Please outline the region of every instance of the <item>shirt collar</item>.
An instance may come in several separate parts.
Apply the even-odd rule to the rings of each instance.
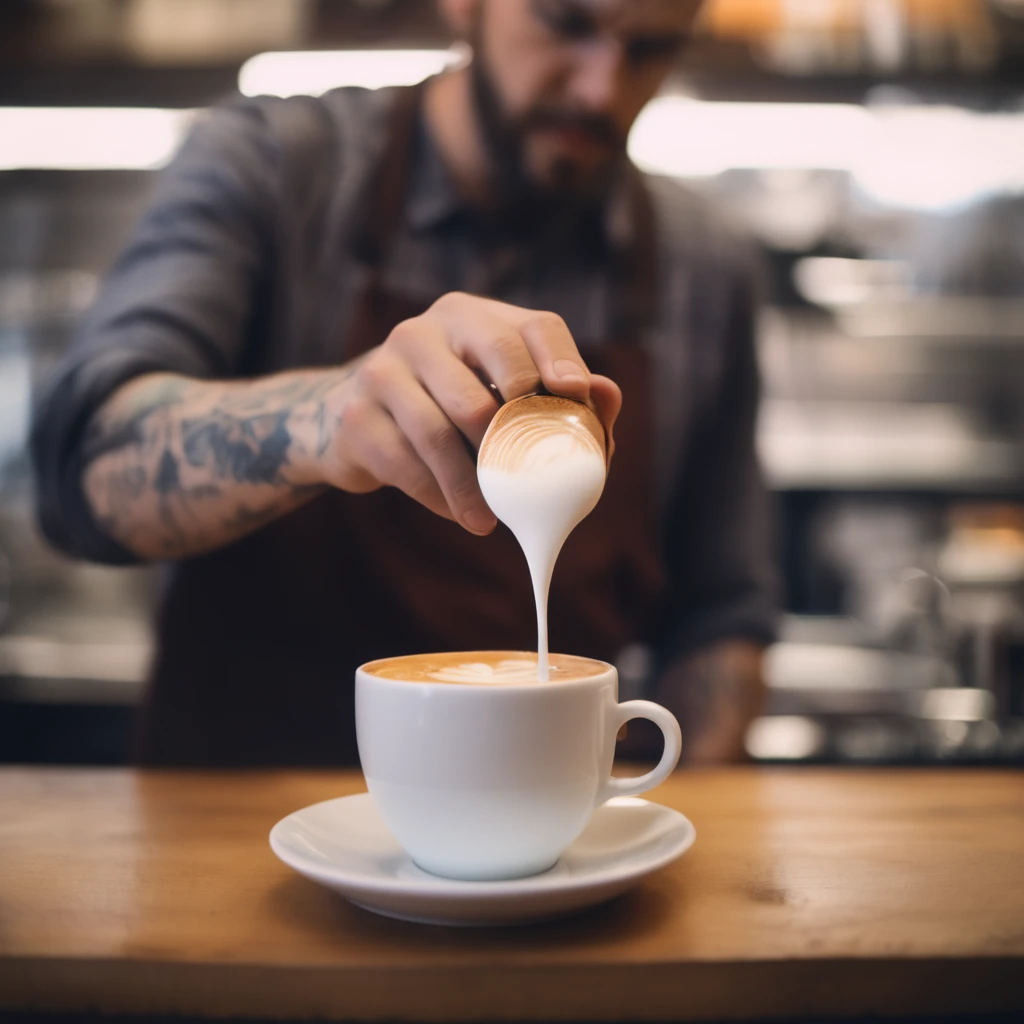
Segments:
[[[406,204],[405,215],[408,225],[415,231],[430,231],[467,207],[466,203],[459,195],[422,114],[417,123],[417,136],[413,152],[413,164]],[[633,240],[635,228],[625,161],[610,185],[601,218],[604,236],[610,247],[617,250],[627,248]]]

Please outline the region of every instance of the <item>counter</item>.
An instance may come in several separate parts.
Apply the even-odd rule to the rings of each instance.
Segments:
[[[521,928],[476,930],[413,925],[373,916],[291,872],[271,854],[266,836],[277,819],[306,804],[365,789],[357,772],[213,773],[46,769],[0,769],[0,1010],[376,1020],[704,1020],[1024,1011],[1024,774],[1011,772],[736,769],[678,773],[650,796],[685,812],[697,826],[697,844],[687,855],[614,902],[569,919]]]

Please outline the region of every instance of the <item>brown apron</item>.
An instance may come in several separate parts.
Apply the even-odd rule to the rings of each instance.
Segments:
[[[356,764],[352,683],[355,666],[376,657],[443,650],[536,649],[536,618],[527,565],[515,539],[503,525],[483,539],[434,514],[392,487],[361,496],[331,491],[246,539],[181,566],[168,592],[161,620],[160,652],[143,733],[142,760],[162,764]],[[654,505],[652,407],[647,358],[638,336],[653,307],[654,234],[649,199],[638,173],[630,176],[635,240],[623,263],[622,341],[578,342],[589,367],[618,381],[625,400],[615,429],[616,455],[601,502],[567,540],[556,567],[548,604],[551,650],[608,659],[650,631],[664,589]],[[405,205],[419,108],[417,89],[400,95],[364,209],[358,247],[370,273],[339,354],[343,362],[381,343],[398,322],[421,313],[430,303],[387,291],[381,271]]]

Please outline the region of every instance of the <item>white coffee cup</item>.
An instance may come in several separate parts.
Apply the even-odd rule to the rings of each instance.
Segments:
[[[386,825],[419,867],[433,874],[463,880],[495,880],[529,876],[551,868],[565,849],[582,833],[597,806],[614,797],[641,794],[662,782],[674,770],[682,750],[679,723],[667,709],[648,701],[617,702],[617,672],[611,664],[589,661],[585,678],[555,678],[550,682],[439,682],[424,670],[425,655],[369,663],[357,669],[355,701],[358,748],[369,791]],[[650,718],[663,732],[666,746],[657,768],[635,779],[611,776],[617,732],[633,718]],[[472,667],[500,653],[527,660],[530,655],[507,652],[476,652],[442,656]]]

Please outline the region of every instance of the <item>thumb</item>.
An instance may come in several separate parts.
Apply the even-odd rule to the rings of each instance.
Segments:
[[[619,386],[609,378],[596,374],[591,376],[590,387],[590,394],[592,402],[606,432],[607,444],[607,456],[609,464],[614,451],[614,443],[613,428],[622,406],[622,395]]]

